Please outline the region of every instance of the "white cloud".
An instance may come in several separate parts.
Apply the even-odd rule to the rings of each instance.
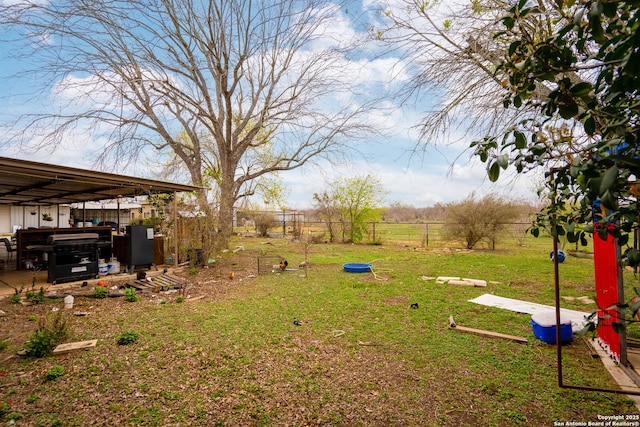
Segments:
[[[430,150],[411,157],[411,151],[417,141],[417,130],[414,126],[420,122],[416,106],[407,105],[400,107],[397,99],[388,97],[378,103],[379,110],[373,111],[365,120],[376,124],[386,131],[386,137],[354,145],[370,157],[371,164],[359,159],[341,167],[324,164],[319,170],[309,167],[282,173],[281,177],[290,191],[289,204],[291,208],[306,208],[311,206],[313,193],[325,190],[329,182],[337,178],[368,174],[378,177],[388,195],[387,202],[400,202],[417,206],[426,206],[460,200],[474,192],[479,195],[490,191],[531,194],[530,177],[524,177],[514,184],[508,177],[497,184],[491,184],[486,177],[485,165],[470,157],[468,145],[473,137],[452,131],[446,141],[437,141],[441,151]],[[406,84],[409,79],[404,65],[391,56],[356,57],[337,57],[339,66],[328,76],[329,80],[356,85],[359,92],[330,92],[322,101],[329,107],[350,101],[357,102],[362,94],[380,95]],[[93,137],[96,133],[87,128],[78,128],[63,137],[63,144],[52,154],[44,150],[34,155],[23,152],[3,153],[27,159],[90,169],[97,153],[108,141]],[[104,79],[119,81],[115,74],[99,76],[71,76],[54,87],[58,102],[74,108],[86,107],[85,103],[108,103],[112,98],[112,89],[104,85]],[[329,25],[317,29],[317,39],[310,50],[300,54],[309,57],[328,47],[340,47],[343,41],[361,37],[349,15],[339,12]],[[374,14],[370,11],[382,3],[377,1],[363,1],[364,13]],[[143,172],[130,169],[125,174],[136,175]],[[298,56],[298,60],[305,61],[305,56]],[[175,86],[180,87],[179,82],[171,81]],[[6,4],[9,0],[0,0]]]

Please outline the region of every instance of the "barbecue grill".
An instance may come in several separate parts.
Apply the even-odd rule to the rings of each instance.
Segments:
[[[101,249],[110,246],[111,242],[99,240],[99,235],[96,233],[78,233],[74,234],[55,234],[48,237],[47,241],[47,245],[44,249],[48,254],[48,282],[55,283],[59,283],[85,279],[94,278],[98,276],[98,261]]]

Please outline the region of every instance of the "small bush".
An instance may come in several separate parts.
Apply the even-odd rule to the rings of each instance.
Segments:
[[[182,303],[186,300],[185,296],[181,295],[177,297],[176,300],[177,303]]]
[[[21,301],[21,297],[20,293],[17,292],[12,295],[11,296],[9,300],[11,304],[19,304]]]
[[[128,345],[133,343],[137,341],[138,337],[138,333],[131,331],[125,331],[118,336],[117,340],[117,344],[122,345]]]
[[[45,379],[48,381],[53,381],[65,374],[65,370],[64,367],[60,365],[57,365],[46,372]]]
[[[26,356],[40,358],[49,355],[57,345],[61,343],[68,337],[69,333],[66,322],[61,313],[63,312],[57,312],[54,317],[50,325],[46,325],[46,317],[42,316],[38,329],[26,344]]]
[[[18,420],[23,418],[25,416],[21,413],[17,412],[14,412],[7,415],[6,418],[7,421],[12,421]]]
[[[0,418],[1,418],[8,413],[11,409],[11,405],[9,402],[5,401],[0,401]]]
[[[28,301],[33,302],[31,303],[38,304],[43,303],[45,299],[44,288],[41,287],[39,291],[37,292],[27,291],[26,297]]]
[[[4,350],[8,347],[8,343],[4,341],[0,341],[0,351]]]
[[[134,288],[126,288],[124,292],[124,299],[129,302],[136,302],[140,300],[140,299],[136,294],[136,289]]]
[[[256,231],[260,237],[265,237],[268,235],[268,230],[274,227],[278,224],[274,216],[269,214],[264,214],[258,213],[254,215],[254,220],[256,228]]]
[[[37,395],[32,395],[28,397],[26,401],[28,404],[35,403],[38,399],[39,401],[39,396]]]
[[[103,299],[108,297],[108,290],[106,287],[100,286],[96,286],[94,289],[93,296],[96,298]]]

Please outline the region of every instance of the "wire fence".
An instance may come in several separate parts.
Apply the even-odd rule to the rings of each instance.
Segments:
[[[464,246],[465,242],[452,240],[445,235],[443,222],[411,223],[395,223],[377,222],[368,224],[364,242],[375,244],[394,244],[419,247],[435,247]],[[314,242],[328,242],[330,238],[329,225],[323,222],[299,221],[295,223],[283,221],[277,225],[269,228],[265,236],[287,238],[307,238]],[[490,248],[504,246],[523,245],[531,236],[526,234],[530,223],[509,223],[504,225],[504,229],[496,236],[495,243],[485,239],[476,244],[477,248]],[[336,223],[331,225],[334,231],[334,240],[338,242],[347,240],[348,236],[342,224]],[[234,232],[247,236],[254,236],[259,235],[253,226],[237,226]]]

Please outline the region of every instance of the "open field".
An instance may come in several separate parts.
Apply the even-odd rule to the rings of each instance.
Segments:
[[[38,359],[6,358],[18,351],[36,328],[38,318],[50,317],[52,308],[63,306],[58,299],[29,307],[0,300],[0,308],[8,313],[1,318],[0,341],[7,344],[0,357],[0,409],[3,423],[12,418],[17,426],[147,425],[152,426],[266,425],[423,426],[553,426],[555,421],[596,422],[599,415],[638,415],[637,408],[625,396],[557,388],[555,348],[534,339],[528,316],[467,302],[484,293],[553,305],[553,267],[549,260],[550,240],[528,238],[526,247],[512,246],[495,251],[413,247],[401,245],[310,245],[307,252],[311,265],[305,278],[303,270],[256,274],[260,255],[286,258],[293,268],[305,259],[304,245],[283,239],[244,238],[231,243],[244,246],[244,251],[222,254],[211,269],[177,272],[192,283],[187,301],[179,303],[176,294],[140,294],[142,301],[130,303],[121,298],[77,298],[74,310],[89,313],[79,318],[64,310],[73,341],[98,339],[96,348]],[[592,358],[582,339],[576,339],[563,350],[564,379],[568,383],[610,388],[617,387],[599,360]],[[570,257],[561,267],[562,295],[594,297],[592,260]],[[525,337],[530,341],[525,344],[448,330],[448,318],[452,314],[459,325]],[[486,289],[436,284],[429,276],[465,276],[492,282]],[[352,274],[341,271],[344,262],[373,262],[375,274]],[[124,330],[139,333],[138,342],[124,346],[115,342]],[[45,374],[56,366],[64,367],[64,375],[48,381]],[[572,302],[563,307],[590,312],[593,308]]]

